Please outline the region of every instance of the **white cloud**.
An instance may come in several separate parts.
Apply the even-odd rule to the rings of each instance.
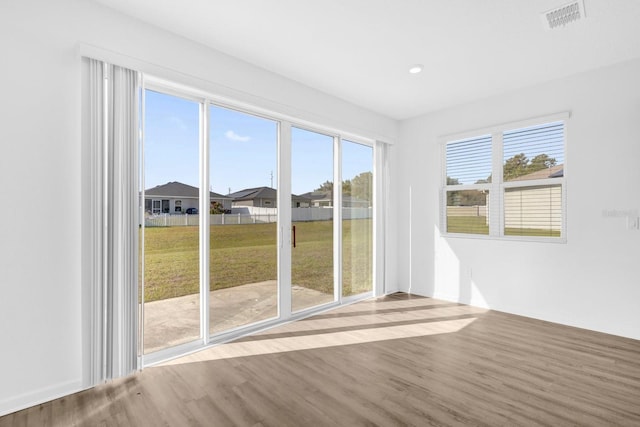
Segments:
[[[181,130],[187,130],[187,126],[185,122],[180,118],[175,116],[171,116],[167,119],[171,125],[175,126]]]
[[[252,139],[248,136],[241,136],[237,134],[233,131],[232,130],[228,130],[225,134],[226,137],[230,140],[235,141],[246,142]]]

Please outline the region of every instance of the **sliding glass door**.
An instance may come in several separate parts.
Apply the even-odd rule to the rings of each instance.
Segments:
[[[179,97],[147,90],[145,94],[145,131],[143,175],[144,179],[144,202],[143,279],[144,287],[141,293],[143,308],[143,350],[145,354],[199,339],[200,333],[199,227],[197,217],[186,213],[199,205],[198,189],[199,139],[199,103]]]
[[[342,259],[342,295],[346,297],[372,291],[373,287],[373,147],[344,140],[342,144]]]
[[[334,246],[333,242],[334,226],[333,190],[334,170],[334,137],[294,127],[292,131],[291,140],[292,209],[291,216],[292,227],[291,286],[291,308],[293,312],[334,301]]]
[[[301,313],[340,303],[341,298],[371,292],[373,288],[373,151],[372,146],[341,140],[338,136],[302,128],[290,123],[212,104],[204,97],[175,96],[175,92],[153,87],[144,91],[144,130],[141,201],[141,295],[143,355],[154,354],[149,360],[160,360],[252,328],[287,320]]]
[[[277,198],[277,160],[278,122],[213,105],[209,109],[210,137],[210,208],[208,213],[210,220],[210,300],[209,333],[216,334],[278,316],[277,261]]]

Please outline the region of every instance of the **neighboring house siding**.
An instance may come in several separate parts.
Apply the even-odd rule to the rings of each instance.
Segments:
[[[233,201],[233,206],[252,206],[257,207],[276,208],[277,204],[276,200],[271,199],[255,198],[256,199],[244,200],[239,200]]]
[[[144,198],[147,200],[145,210],[150,211],[146,208],[149,206],[150,201],[157,200],[161,200],[161,207],[163,200],[169,200],[169,212],[162,212],[162,208],[160,213],[166,213],[175,214],[184,213],[189,208],[199,208],[199,200],[191,198],[177,198],[157,196],[148,196]],[[226,199],[210,198],[211,202],[217,202],[222,205],[224,210],[231,210],[232,205],[231,199]],[[175,210],[177,204],[176,201],[180,201],[181,209],[179,212]]]
[[[252,200],[242,200],[240,201],[235,201],[233,202],[233,206],[254,206],[254,201]]]
[[[174,181],[145,190],[145,212],[149,213],[180,214],[185,213],[187,209],[192,208],[199,209],[199,188]],[[225,211],[230,211],[232,206],[232,199],[213,192],[209,192],[210,202],[216,202],[220,203]],[[160,206],[160,210],[153,208],[153,201],[159,201]]]
[[[560,185],[554,186],[529,187],[508,189],[504,193],[505,228],[519,228],[549,230],[560,231],[562,227],[562,190]]]
[[[277,190],[267,187],[259,187],[257,188],[245,189],[228,195],[233,199],[233,207],[252,207],[273,208],[277,208]],[[292,207],[309,207],[310,203],[310,199],[292,194]]]

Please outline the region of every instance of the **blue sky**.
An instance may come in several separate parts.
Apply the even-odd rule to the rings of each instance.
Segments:
[[[210,188],[217,193],[225,194],[247,188],[271,185],[273,173],[273,186],[277,188],[277,122],[212,105],[210,112]],[[177,181],[198,187],[199,144],[198,140],[199,118],[199,105],[195,102],[147,90],[145,97],[145,187],[149,188],[172,181]],[[292,190],[296,195],[311,191],[332,178],[332,137],[294,127],[292,131]],[[372,170],[372,148],[346,141],[343,145],[343,178],[350,179],[362,172]]]

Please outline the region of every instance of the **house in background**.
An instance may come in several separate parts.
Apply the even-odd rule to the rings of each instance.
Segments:
[[[524,181],[528,181],[533,180],[555,178],[559,178],[564,176],[564,164],[560,164],[536,171],[525,175],[519,176],[513,180]]]
[[[303,194],[300,196],[310,200],[310,207],[333,207],[333,196],[331,192],[327,191],[312,191]]]
[[[232,198],[234,207],[242,207],[247,206],[256,207],[277,208],[277,190],[269,187],[258,187],[256,188],[244,189],[227,195],[226,197]],[[292,207],[309,207],[311,203],[310,199],[292,194]]]
[[[331,192],[327,191],[312,191],[299,196],[310,200],[310,207],[333,207],[333,196]],[[343,195],[342,200],[342,206],[350,208],[366,208],[371,207],[371,202],[349,195]]]
[[[148,214],[173,214],[196,213],[199,206],[199,189],[189,185],[174,181],[145,190],[145,212]],[[210,200],[212,204],[217,203],[226,211],[231,210],[232,198],[210,191]]]

